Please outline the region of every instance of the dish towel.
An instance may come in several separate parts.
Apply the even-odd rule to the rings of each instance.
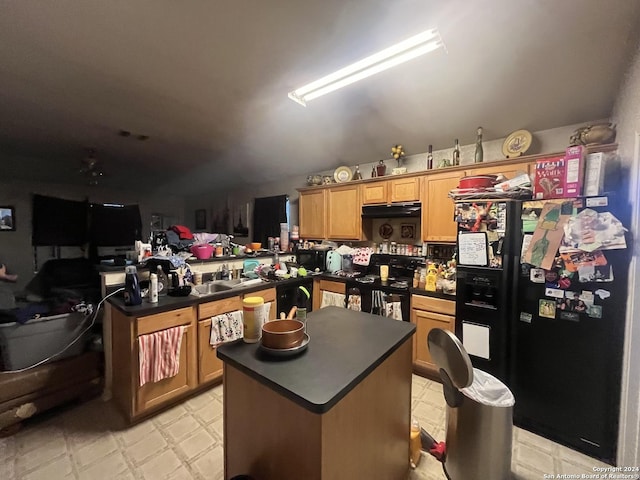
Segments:
[[[386,316],[386,304],[385,295],[383,291],[377,290],[372,290],[372,308],[371,313],[377,315]]]
[[[350,294],[348,298],[348,302],[347,309],[353,310],[356,311],[361,311],[361,296],[357,294]]]
[[[395,302],[387,302],[385,307],[386,311],[386,316],[394,319],[402,321],[403,319],[402,317],[401,302],[393,301]]]
[[[332,292],[327,291],[323,291],[321,303],[320,308],[323,308],[329,306],[336,306],[344,308],[345,306],[345,295],[343,294]]]
[[[240,309],[236,311],[227,313],[211,317],[211,324],[210,345],[216,346],[222,343],[238,340],[243,337],[243,313]]]
[[[179,326],[149,334],[139,336],[138,340],[139,346],[139,383],[141,387],[146,383],[151,382],[155,382],[175,376],[179,370],[179,361],[181,345],[185,326]]]
[[[373,253],[373,249],[369,247],[360,247],[362,248],[357,248],[353,257],[353,264],[357,265],[368,266],[370,262],[370,258],[372,253]]]

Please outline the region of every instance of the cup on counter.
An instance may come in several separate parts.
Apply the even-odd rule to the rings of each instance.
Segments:
[[[195,285],[201,285],[203,280],[202,276],[202,272],[198,272],[196,271],[193,276]]]
[[[387,265],[380,265],[380,278],[382,282],[384,282],[388,281],[389,273],[389,266]]]

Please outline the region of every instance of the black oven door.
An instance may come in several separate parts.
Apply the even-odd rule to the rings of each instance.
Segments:
[[[398,320],[406,321],[410,321],[410,297],[409,292],[398,292],[395,288],[392,292],[385,289],[379,289],[373,286],[363,283],[355,281],[349,281],[347,284],[347,305],[349,305],[349,299],[350,295],[360,295],[360,301],[361,311],[383,316],[389,316]]]

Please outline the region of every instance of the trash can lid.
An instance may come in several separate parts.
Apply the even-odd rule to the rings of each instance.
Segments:
[[[434,328],[429,332],[427,341],[430,354],[433,360],[437,366],[445,371],[450,378],[452,383],[459,389],[467,387],[471,385],[473,381],[473,369],[470,358],[459,339],[450,331],[438,328]]]

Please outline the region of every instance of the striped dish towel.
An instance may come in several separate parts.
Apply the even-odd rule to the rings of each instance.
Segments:
[[[178,326],[138,337],[139,349],[139,382],[140,387],[149,382],[157,382],[161,380],[175,376],[179,370],[179,361],[181,345],[184,332],[185,326]]]

